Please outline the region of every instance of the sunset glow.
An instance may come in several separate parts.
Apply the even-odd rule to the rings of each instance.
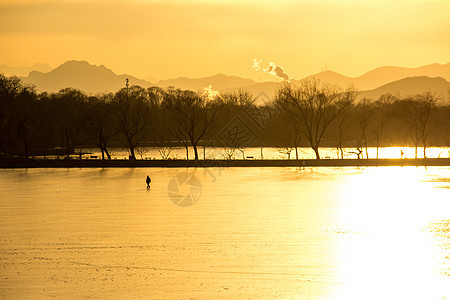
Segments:
[[[2,0],[0,4],[0,43],[5,46],[0,50],[1,63],[12,65],[30,65],[39,62],[55,67],[70,59],[86,60],[94,64],[110,66],[116,73],[129,73],[143,78],[151,76],[161,79],[183,76],[198,77],[222,73],[264,80],[273,80],[272,74],[256,73],[252,67],[253,58],[257,57],[267,64],[272,61],[283,67],[290,78],[298,79],[328,69],[350,76],[358,76],[373,68],[386,65],[416,67],[431,63],[448,63],[450,50],[450,32],[450,1],[327,1],[173,1],[45,1],[18,1]]]
[[[450,0],[0,0],[0,299],[370,299],[450,299]]]

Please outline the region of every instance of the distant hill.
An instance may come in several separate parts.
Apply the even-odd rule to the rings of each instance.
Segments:
[[[257,83],[250,79],[246,79],[239,77],[234,76],[230,76],[223,74],[218,74],[212,76],[194,79],[185,77],[181,77],[173,79],[159,81],[156,85],[160,87],[165,88],[171,86],[182,89],[186,89],[196,91],[203,91],[205,87],[211,85],[213,90],[217,90],[220,91],[225,89],[229,89],[242,87],[251,85]]]
[[[345,76],[335,72],[327,70],[313,75],[311,75],[301,80],[292,80],[290,81],[294,84],[299,84],[301,81],[306,80],[310,80],[315,79],[320,81],[321,82],[336,86],[347,87],[355,84],[355,79],[350,77]]]
[[[2,73],[6,75],[7,76],[13,76],[13,75],[21,77],[26,76],[28,76],[31,71],[49,72],[53,69],[48,65],[40,63],[38,63],[31,66],[10,66],[3,64],[0,65],[0,73]]]
[[[355,78],[345,76],[332,71],[326,71],[311,75],[300,80],[291,80],[291,84],[295,85],[299,85],[302,81],[316,79],[323,83],[345,88],[351,86],[362,92],[359,94],[369,98],[376,97],[384,93],[407,95],[407,90],[411,94],[422,93],[428,91],[441,95],[446,95],[446,84],[438,79],[433,80],[436,76],[445,81],[450,81],[450,63],[447,64],[433,64],[424,66],[417,68],[387,67],[382,67],[375,69]],[[242,87],[242,88],[252,92],[255,97],[262,93],[270,97],[274,96],[281,83],[269,82],[263,83],[255,83],[251,85]],[[400,80],[414,77],[418,77],[414,80],[411,79],[404,82],[389,84]],[[236,90],[235,88],[223,89],[223,92],[231,92]],[[410,86],[407,82],[411,82]]]
[[[418,77],[410,77],[389,83],[372,90],[361,92],[358,97],[360,99],[364,98],[375,99],[379,98],[381,95],[389,93],[394,95],[398,95],[404,97],[419,94],[426,92],[430,92],[434,95],[437,96],[446,101],[450,101],[450,82],[440,77],[433,78],[424,76]]]
[[[359,90],[371,90],[394,81],[409,77],[425,76],[430,77],[441,77],[450,82],[450,63],[446,64],[432,64],[416,68],[409,68],[389,66],[380,67],[372,70],[358,77],[348,77],[332,71],[326,71],[306,77],[301,80],[316,78],[322,82],[343,87],[353,86]],[[298,83],[298,80],[294,80],[293,83]]]
[[[163,88],[172,87],[202,92],[205,88],[211,85],[213,89],[222,93],[233,92],[243,89],[252,93],[259,103],[263,103],[268,99],[273,98],[282,83],[273,81],[259,83],[253,80],[222,74],[199,78],[180,77],[156,82],[156,79],[149,77],[152,81],[143,80],[129,75],[118,75],[104,66],[92,65],[85,61],[68,61],[55,69],[47,72],[43,71],[31,71],[29,75],[23,78],[24,82],[35,84],[40,91],[56,92],[63,88],[72,87],[83,90],[88,93],[115,92],[124,87],[126,78],[129,78],[130,85],[139,85],[145,88],[152,86],[158,86]],[[432,64],[416,68],[407,68],[386,66],[374,69],[358,77],[348,77],[332,71],[324,71],[299,80],[291,80],[292,85],[299,85],[302,80],[316,78],[322,82],[343,87],[353,86],[361,92],[359,97],[378,98],[380,94],[388,93],[404,95],[422,93],[428,91],[441,95],[447,96],[448,86],[450,79],[450,63],[445,64]],[[46,68],[45,65],[33,65],[34,68]]]
[[[429,92],[438,97],[446,101],[450,101],[450,82],[446,81],[444,78],[438,77],[433,78],[424,76],[419,76],[417,77],[410,77],[395,81],[381,86],[375,89],[364,91],[360,91],[357,98],[359,99],[366,98],[375,100],[384,94],[391,94],[401,96],[409,96]],[[257,104],[261,104],[265,102],[264,99],[267,98],[273,99],[277,90],[281,87],[282,83],[268,82],[263,83],[258,83],[244,87],[242,88],[252,93],[257,99]],[[226,92],[234,92],[238,90],[237,88],[231,88],[220,91],[223,93]],[[297,85],[302,82],[299,80],[291,81],[292,85]]]
[[[148,76],[144,78],[144,80],[153,84],[154,84],[159,81],[159,80],[154,77],[150,76]]]
[[[45,73],[37,71],[32,71],[28,77],[24,77],[22,81],[36,85],[38,91],[56,92],[61,89],[70,87],[82,90],[87,93],[111,92],[115,92],[126,86],[126,78],[129,78],[129,85],[138,85],[146,88],[153,84],[129,75],[116,75],[114,72],[102,65],[100,66],[92,65],[85,61],[69,61],[49,72]]]
[[[450,82],[450,63],[448,63],[444,65],[438,64],[433,64],[424,66],[417,68],[409,68],[395,67],[389,66],[377,68],[366,73],[354,79],[354,84],[361,90],[365,90],[374,89],[381,86],[394,81],[409,77],[427,76],[428,77],[441,77]]]

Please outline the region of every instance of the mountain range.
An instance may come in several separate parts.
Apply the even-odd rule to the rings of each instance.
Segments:
[[[139,85],[145,88],[152,86],[150,82],[142,80],[130,75],[117,75],[111,70],[102,65],[100,66],[94,66],[85,61],[69,61],[46,73],[38,71],[31,71],[28,76],[22,78],[24,82],[34,84],[39,91],[55,92],[64,88],[71,87],[83,90],[88,93],[115,92],[125,86],[127,77],[130,85]]]
[[[36,64],[30,67],[9,67],[5,65],[0,65],[0,72],[8,75],[15,74],[21,77],[24,82],[35,85],[39,91],[55,92],[63,88],[70,87],[80,89],[90,94],[105,92],[113,92],[117,91],[125,86],[126,78],[128,78],[130,85],[138,85],[144,87],[156,86],[164,88],[171,87],[200,91],[211,85],[213,90],[217,90],[223,93],[236,91],[242,89],[249,91],[256,97],[263,94],[266,99],[273,97],[276,91],[283,83],[279,81],[258,82],[240,77],[221,74],[200,78],[192,78],[182,77],[166,80],[161,80],[155,83],[126,74],[118,75],[103,65],[98,66],[92,65],[85,61],[69,61],[52,70],[49,66],[42,64]],[[376,68],[358,77],[348,77],[332,71],[324,71],[299,80],[290,80],[293,85],[299,84],[302,80],[314,78],[329,84],[344,87],[352,86],[360,91],[359,98],[363,97],[375,99],[386,93],[397,94],[403,96],[411,95],[429,91],[450,101],[450,63],[445,64],[432,64],[416,68],[408,68],[389,66]],[[22,75],[29,70],[28,76]]]
[[[38,63],[31,66],[9,66],[5,64],[0,64],[0,73],[2,73],[8,76],[16,75],[17,76],[28,76],[31,71],[37,71],[45,73],[46,72],[50,72],[52,69],[49,65],[40,63]]]
[[[425,76],[416,76],[414,77],[407,77],[381,86],[375,89],[360,92],[358,98],[376,99],[385,94],[390,94],[404,96],[410,96],[426,92],[430,92],[450,104],[450,82],[441,77],[435,77],[433,78]]]
[[[332,71],[326,71],[306,77],[309,78],[315,78],[321,81],[340,86],[347,86],[352,85],[359,90],[371,90],[394,81],[409,77],[425,76],[428,77],[441,77],[450,82],[450,63],[444,64],[438,64],[436,63],[416,68],[408,68],[389,66],[380,67],[372,70],[358,77],[348,77]]]

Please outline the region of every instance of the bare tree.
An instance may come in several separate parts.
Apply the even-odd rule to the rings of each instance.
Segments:
[[[245,148],[241,147],[237,149],[241,152],[242,156],[242,159],[245,160],[246,159],[245,154]]]
[[[167,160],[165,159],[169,159],[171,152],[172,154],[173,149],[171,147],[165,146],[160,146],[162,147],[157,147],[157,149],[162,159]]]
[[[219,97],[218,101],[229,107],[249,107],[254,106],[255,102],[255,100],[251,94],[247,91],[242,89],[240,89],[236,92],[230,93],[226,93]]]
[[[20,79],[14,76],[9,78],[0,73],[0,128],[2,133],[7,132],[10,138],[9,142],[3,140],[4,135],[5,134],[0,134],[0,143],[5,142],[5,144],[12,142],[14,145],[17,136],[22,144],[22,149],[21,153],[27,158],[29,157],[30,142],[34,129],[37,117],[38,109],[36,101],[37,95],[35,88],[29,85],[23,84]]]
[[[216,108],[211,100],[210,101],[205,97],[191,91],[172,90],[170,94],[168,106],[174,113],[174,118],[176,122],[175,126],[171,133],[173,136],[183,143],[188,152],[188,145],[192,145],[194,152],[195,160],[199,160],[198,149],[199,143],[208,133],[211,129],[216,116]]]
[[[59,133],[63,140],[63,144],[65,145],[67,158],[74,152],[75,147],[80,145],[83,142],[85,130],[85,124],[87,120],[86,115],[86,108],[87,96],[79,90],[68,88],[62,90],[51,96],[53,104],[52,108],[53,110],[51,114],[58,125]]]
[[[297,118],[282,118],[288,127],[289,130],[287,130],[282,133],[281,132],[279,136],[282,145],[278,151],[279,153],[282,148],[286,150],[291,149],[288,156],[290,160],[290,152],[295,150],[295,159],[298,160],[299,158],[298,148],[301,142],[301,131],[300,133],[301,124]]]
[[[89,98],[88,106],[89,108],[87,114],[87,122],[86,126],[88,131],[91,133],[95,140],[96,145],[98,146],[101,151],[102,155],[102,160],[106,159],[105,158],[105,154],[108,159],[111,159],[111,154],[108,148],[108,143],[117,135],[118,131],[117,126],[114,126],[114,122],[112,113],[111,113],[109,104],[112,100],[114,96],[111,94],[103,94],[105,95],[94,96]]]
[[[148,149],[144,147],[136,147],[135,151],[136,149],[136,151],[139,155],[141,160],[144,159],[144,155],[148,152]]]
[[[115,116],[118,128],[125,140],[129,149],[130,159],[134,160],[136,159],[135,150],[139,145],[147,136],[149,132],[151,113],[151,104],[148,98],[148,93],[144,88],[137,86],[127,87],[116,93],[114,98],[111,102],[110,106],[112,114]]]
[[[325,133],[332,122],[348,106],[352,103],[356,94],[351,88],[345,91],[341,91],[321,84],[317,81],[305,81],[298,87],[294,87],[290,85],[285,85],[276,93],[275,101],[291,114],[291,116],[297,118],[301,124],[300,131],[307,140],[314,151],[317,159],[320,159],[319,148]]]
[[[223,148],[225,153],[224,158],[230,160],[234,157],[236,149],[237,148],[231,147],[225,147]]]
[[[59,131],[59,127],[55,120],[53,106],[55,105],[51,96],[47,93],[42,93],[38,95],[37,108],[35,136],[35,146],[39,149],[38,153],[46,158],[46,157],[49,152],[49,150],[56,146],[57,136],[57,132]]]
[[[355,107],[357,123],[361,132],[360,142],[361,141],[362,141],[367,159],[369,159],[368,148],[368,128],[372,120],[373,114],[373,107],[371,102],[367,99],[362,99]]]
[[[372,134],[374,137],[376,145],[376,158],[379,159],[379,149],[384,132],[385,127],[385,123],[388,121],[391,116],[390,111],[391,113],[391,107],[393,102],[395,98],[390,94],[386,94],[379,97],[373,104],[374,110],[373,108],[372,125]]]
[[[396,102],[397,116],[405,122],[407,123],[410,129],[410,135],[415,147],[415,159],[418,155],[418,147],[421,142],[422,145],[424,158],[426,158],[426,154],[427,140],[429,135],[433,129],[433,121],[431,118],[432,113],[436,106],[436,99],[429,93],[425,93],[412,98],[403,99]]]
[[[290,160],[291,152],[295,149],[292,147],[284,147],[282,148],[278,148],[277,151],[281,154],[286,155],[288,160]]]
[[[290,159],[292,151],[296,150],[295,151],[295,159],[299,160],[298,151],[298,147],[300,143],[301,137],[299,130],[300,123],[299,123],[298,119],[294,118],[283,118],[283,125],[287,126],[286,130],[280,131],[277,140],[277,150],[279,153],[287,156],[287,159]]]
[[[345,107],[338,116],[335,121],[337,128],[338,131],[337,136],[337,146],[336,144],[337,154],[338,158],[343,159],[344,157],[344,143],[347,139],[346,135],[345,134],[349,127],[351,126],[351,121],[350,123],[351,117],[351,111],[354,105],[350,105]]]

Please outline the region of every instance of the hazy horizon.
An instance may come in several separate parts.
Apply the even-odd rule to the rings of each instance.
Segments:
[[[199,77],[183,75],[165,78],[156,78],[150,75],[141,77],[129,72],[120,73],[111,68],[107,65],[103,64],[94,64],[87,60],[83,59],[78,60],[70,59],[55,66],[40,62],[38,62],[28,65],[10,65],[0,62],[0,65],[13,69],[18,68],[29,69],[33,70],[38,67],[50,67],[50,70],[46,71],[38,71],[44,73],[50,72],[69,62],[86,62],[90,65],[97,67],[102,66],[112,71],[117,75],[125,75],[134,76],[139,79],[150,81],[150,78],[158,80],[151,83],[156,83],[159,81],[166,81],[180,78],[199,79],[222,75],[238,77],[245,79],[249,79],[257,81],[249,77],[244,77],[234,74],[221,72],[213,73]],[[354,76],[350,76],[347,74],[341,73],[331,69],[322,70],[316,73],[309,74],[300,78],[291,78],[291,80],[299,80],[328,71],[353,79],[355,79],[375,70],[382,68],[398,68],[411,69],[411,70],[423,67],[434,65],[444,66],[445,65],[450,64],[450,61],[441,63],[435,62],[426,65],[414,66],[406,66],[388,65],[378,66],[368,70],[364,71],[360,74]],[[265,80],[260,82],[281,82],[283,80],[272,75],[268,74],[265,74]],[[21,77],[25,77],[29,75],[21,74],[4,74],[7,76],[15,75]]]
[[[165,79],[183,76],[197,78],[221,73],[259,80],[273,80],[273,76],[261,70],[269,68],[271,62],[283,68],[290,78],[302,78],[328,69],[353,78],[379,66],[396,66],[412,68],[433,63],[445,63],[449,62],[450,40],[443,38],[450,35],[449,1],[380,1],[373,3],[366,1],[347,1],[336,3],[326,0],[316,2],[306,1],[279,1],[275,4],[268,1],[248,1],[244,3],[216,1],[127,1],[119,0],[111,2],[97,1],[86,2],[37,0],[7,1],[1,3],[0,15],[2,22],[0,29],[0,40],[5,47],[1,50],[2,63],[12,66],[25,66],[43,62],[54,68],[68,60],[86,60],[92,64],[109,66],[116,74],[132,74],[140,78],[154,77],[158,79]],[[260,60],[261,71],[256,72],[252,66],[254,59]]]

